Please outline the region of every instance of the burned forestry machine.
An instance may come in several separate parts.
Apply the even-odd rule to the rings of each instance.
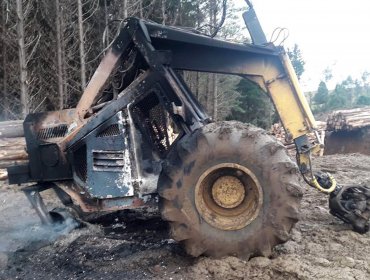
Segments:
[[[368,231],[370,189],[364,186],[339,186],[331,175],[324,173],[314,173],[311,167],[311,155],[319,152],[322,147],[319,136],[314,144],[309,141],[306,134],[315,132],[315,121],[307,102],[299,86],[295,72],[284,49],[267,42],[251,5],[244,16],[253,44],[237,44],[211,38],[189,30],[165,26],[130,17],[105,55],[86,88],[76,108],[52,112],[29,114],[23,123],[30,163],[8,168],[10,184],[36,183],[23,189],[31,203],[44,223],[52,223],[59,213],[46,211],[40,192],[52,188],[65,205],[72,208],[83,218],[87,213],[116,211],[158,204],[163,219],[169,221],[171,237],[183,244],[187,252],[194,256],[204,254],[214,256],[231,255],[247,256],[256,255],[269,255],[274,245],[287,241],[291,229],[297,221],[301,196],[300,173],[308,184],[329,195],[329,205],[332,214],[352,225],[357,232]],[[297,164],[291,160],[282,144],[261,129],[238,122],[213,122],[183,80],[184,71],[230,74],[255,82],[271,99],[289,138],[294,140],[297,151]]]

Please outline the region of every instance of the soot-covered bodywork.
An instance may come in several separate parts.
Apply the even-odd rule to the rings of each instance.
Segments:
[[[51,187],[62,193],[86,212],[122,209],[142,206],[153,201],[162,162],[171,145],[185,133],[197,128],[208,122],[209,118],[181,80],[181,76],[169,67],[163,65],[168,64],[171,56],[170,52],[155,50],[148,40],[147,28],[142,20],[129,19],[110,49],[89,84],[76,109],[33,114],[28,115],[24,123],[24,128],[29,158],[29,165],[9,167],[9,183],[14,184],[36,182],[41,191]],[[68,199],[61,200],[67,203]]]
[[[163,161],[172,145],[186,133],[190,133],[211,121],[182,78],[182,70],[235,74],[252,78],[264,69],[257,69],[255,63],[279,62],[279,51],[273,46],[240,45],[214,39],[186,30],[159,25],[134,18],[126,19],[125,25],[106,54],[86,88],[76,108],[54,112],[31,114],[27,116],[24,125],[29,161],[28,165],[11,167],[8,171],[10,184],[18,184],[36,182],[40,189],[54,188],[60,196],[65,204],[72,203],[79,206],[83,212],[115,210],[142,206],[155,201],[158,177],[161,171]]]
[[[315,122],[304,97],[298,86],[298,81],[284,49],[265,42],[258,44],[236,44],[211,38],[192,31],[160,25],[135,18],[128,18],[117,37],[112,43],[83,93],[75,109],[29,115],[24,122],[24,127],[30,161],[28,165],[9,168],[9,182],[15,184],[35,182],[44,189],[52,187],[57,190],[65,204],[77,205],[85,212],[123,209],[141,206],[154,201],[157,188],[157,181],[168,152],[175,143],[185,135],[191,133],[212,121],[192,93],[182,78],[183,71],[191,71],[217,73],[236,75],[253,81],[269,94],[290,137],[297,140],[297,149],[304,158],[312,149],[306,142],[306,134],[314,129]],[[303,162],[302,170],[307,173],[307,164]],[[253,38],[253,26],[249,30]],[[255,26],[255,17],[251,17],[252,21]]]

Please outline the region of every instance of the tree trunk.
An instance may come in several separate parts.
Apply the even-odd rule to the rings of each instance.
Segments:
[[[211,113],[212,111],[213,120],[216,121],[217,119],[217,76],[216,74],[212,74],[211,78],[212,82],[211,94],[212,96],[212,108],[213,106]],[[215,30],[215,28],[217,24],[217,0],[213,0],[211,1],[210,18],[212,28],[212,32],[209,34],[213,34]]]
[[[2,59],[3,79],[2,87],[3,89],[3,104],[4,108],[3,117],[8,120],[8,113],[9,107],[7,93],[8,89],[7,88],[7,45],[5,41],[6,27],[6,20],[5,22],[6,14],[6,6],[4,3],[2,6],[2,17],[3,21],[2,28],[3,35],[2,38],[3,42],[2,53]]]
[[[199,100],[199,92],[200,82],[199,84],[200,73],[198,72],[196,72],[195,88],[195,94],[198,100]]]
[[[29,106],[28,102],[29,98],[28,94],[27,75],[26,52],[25,42],[24,25],[23,4],[22,0],[16,0],[17,22],[17,30],[18,40],[19,54],[20,76],[20,89],[22,110],[22,114],[24,118],[25,118],[29,111]]]
[[[165,25],[166,23],[166,0],[162,0],[161,3],[162,19],[162,24]]]
[[[205,81],[204,96],[204,107],[205,107],[208,114],[209,115],[211,116],[209,105],[209,99],[210,85],[210,74],[208,73],[207,72]]]
[[[179,1],[178,6],[175,13],[174,17],[171,23],[172,26],[176,25],[177,22],[180,14],[181,12],[181,1]],[[179,25],[181,26],[181,20]]]
[[[139,0],[139,14],[141,19],[143,19],[144,15],[143,17],[143,0]]]
[[[63,101],[64,106],[69,107],[68,100],[69,95],[68,94],[68,83],[67,66],[68,62],[66,52],[65,32],[66,26],[65,21],[66,11],[60,13],[60,19],[61,43],[61,55],[62,65],[63,89],[64,97],[63,95],[64,103]],[[61,5],[63,8],[64,2],[65,1],[61,1]]]
[[[82,0],[77,0],[78,8],[78,20],[79,38],[79,42],[80,60],[81,84],[82,90],[84,90],[86,86],[86,67],[85,58],[84,39],[83,19],[82,4]]]
[[[19,164],[27,164],[28,155],[25,148],[26,146],[24,137],[17,137],[15,138],[0,138],[0,180],[7,180],[7,173],[6,168],[12,166]]]
[[[215,100],[214,100],[217,94],[216,79],[216,74],[212,73],[207,76],[209,76],[208,81],[207,100],[207,108],[208,114],[214,118],[217,114],[215,113],[216,109],[214,106],[215,106]]]
[[[63,76],[63,70],[62,49],[62,33],[61,24],[62,18],[59,0],[55,0],[56,12],[56,27],[57,59],[57,72],[58,88],[59,104],[59,108],[61,111],[64,107],[64,90],[63,83],[64,85]]]
[[[128,16],[128,0],[124,0],[123,3],[123,13],[125,20]]]
[[[104,12],[105,22],[105,26],[104,30],[105,30],[104,38],[105,36],[104,41],[105,42],[104,46],[106,49],[109,45],[109,22],[108,13],[107,0],[104,0]]]
[[[214,75],[213,88],[213,120],[216,121],[217,121],[218,115],[218,99],[217,101],[218,91],[217,81],[218,79],[217,74],[212,74]]]

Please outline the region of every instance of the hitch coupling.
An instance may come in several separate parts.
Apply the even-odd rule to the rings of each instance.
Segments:
[[[323,172],[319,172],[314,175],[314,179],[310,180],[310,185],[329,195],[329,208],[332,215],[347,223],[352,225],[354,231],[362,234],[369,231],[370,207],[370,188],[364,185],[356,185],[342,186],[338,185],[332,175]]]
[[[330,213],[343,221],[352,225],[353,226],[353,230],[359,233],[365,233],[369,231],[370,207],[370,188],[364,185],[362,186],[337,186],[335,190],[331,193],[329,199],[329,203]]]
[[[329,194],[329,205],[330,213],[345,222],[352,225],[354,231],[361,233],[365,233],[369,231],[370,207],[370,188],[364,185],[350,186],[339,186],[331,174],[322,172],[314,173],[312,169],[311,154],[321,150],[321,145],[311,145],[306,136],[295,140],[297,151],[297,162],[301,173],[306,183],[324,193]]]

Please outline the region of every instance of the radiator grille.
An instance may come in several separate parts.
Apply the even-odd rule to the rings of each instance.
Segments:
[[[107,171],[118,172],[122,172],[123,169],[125,164],[124,163],[124,152],[122,151],[93,151],[93,169],[96,171]]]
[[[74,157],[75,171],[77,176],[84,182],[88,181],[87,180],[87,157],[86,146],[84,145],[81,147],[75,152]]]
[[[40,140],[50,139],[51,138],[57,138],[66,136],[66,135],[68,131],[68,126],[65,124],[59,126],[44,128],[39,130],[37,134],[37,138]]]
[[[146,136],[154,145],[157,150],[162,154],[167,151],[170,145],[167,128],[168,128],[168,118],[167,113],[165,109],[160,103],[157,96],[154,94],[152,94],[147,97],[138,103],[133,109],[133,115],[137,118],[136,122],[138,126],[140,126],[141,130]]]
[[[117,136],[121,134],[121,132],[118,124],[113,124],[111,125],[97,135],[97,137],[106,137]]]

